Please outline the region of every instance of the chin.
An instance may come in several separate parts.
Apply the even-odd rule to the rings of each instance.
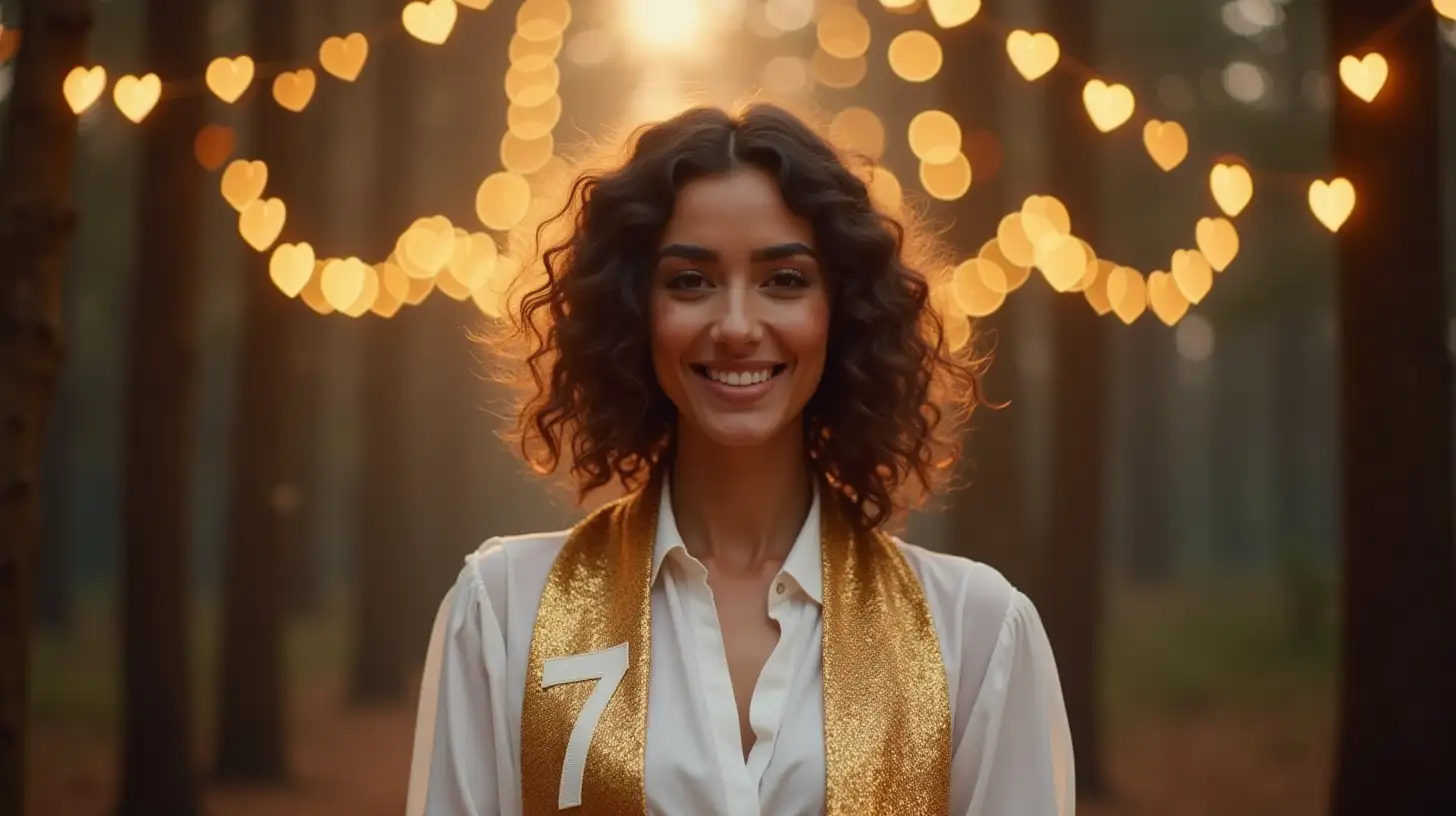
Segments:
[[[708,440],[723,447],[740,448],[749,448],[767,445],[782,435],[787,424],[777,417],[761,416],[726,416],[700,413],[697,417],[695,424],[699,433]]]

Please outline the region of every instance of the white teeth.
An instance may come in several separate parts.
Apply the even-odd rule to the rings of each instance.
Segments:
[[[715,381],[732,386],[747,386],[763,382],[771,378],[773,369],[765,369],[751,372],[733,371],[724,371],[707,369],[708,376]]]

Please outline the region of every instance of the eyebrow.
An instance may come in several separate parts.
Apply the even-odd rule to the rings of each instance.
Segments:
[[[802,242],[788,242],[754,250],[750,255],[750,259],[755,262],[778,260],[796,256],[804,256],[818,261],[818,255],[812,248]],[[720,254],[714,250],[696,245],[680,244],[670,244],[659,250],[656,256],[659,260],[670,257],[699,262],[715,262],[720,260]]]

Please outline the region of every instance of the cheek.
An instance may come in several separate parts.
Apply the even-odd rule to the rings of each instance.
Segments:
[[[829,308],[827,303],[818,298],[803,303],[801,308],[783,317],[778,326],[779,337],[802,364],[822,364],[827,347],[829,327]]]
[[[671,365],[690,350],[700,329],[693,317],[691,309],[684,308],[684,304],[661,300],[655,300],[652,306],[651,319],[651,339],[653,360]]]

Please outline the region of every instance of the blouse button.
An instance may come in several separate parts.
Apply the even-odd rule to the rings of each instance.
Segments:
[[[777,594],[782,595],[785,591],[785,584],[781,581],[776,584],[776,590]]]

